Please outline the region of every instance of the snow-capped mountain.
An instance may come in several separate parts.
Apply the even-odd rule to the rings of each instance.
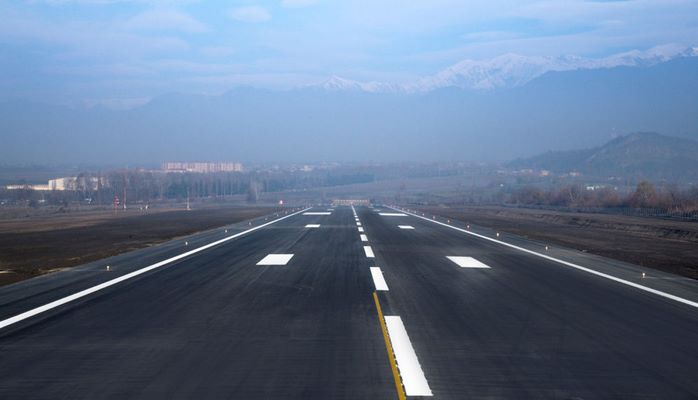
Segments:
[[[423,77],[413,82],[394,84],[378,82],[360,82],[334,76],[317,86],[327,90],[340,91],[347,90],[373,92],[423,92],[446,87],[455,87],[476,90],[491,90],[521,86],[548,72],[588,69],[612,68],[622,66],[640,67],[654,65],[678,58],[698,56],[698,47],[687,47],[676,45],[662,45],[643,51],[635,50],[600,58],[590,58],[568,55],[555,57],[537,56],[527,56],[511,53],[484,60],[463,60],[433,75]]]
[[[311,85],[310,88],[318,88],[329,91],[349,91],[380,92],[386,92],[401,91],[402,89],[400,85],[393,84],[373,81],[369,82],[362,82],[343,78],[334,75],[317,85]]]

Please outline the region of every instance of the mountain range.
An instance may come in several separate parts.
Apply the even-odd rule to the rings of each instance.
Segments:
[[[655,181],[664,180],[672,182],[698,182],[698,141],[661,135],[656,133],[635,133],[618,137],[600,146],[588,149],[564,151],[551,151],[534,157],[516,160],[509,163],[508,167],[517,169],[526,168],[563,173],[574,171],[597,177],[622,177],[626,179],[647,179]]]
[[[79,162],[97,164],[156,164],[166,160],[224,160],[294,162],[334,161],[499,161],[534,155],[550,149],[564,150],[593,147],[627,132],[652,131],[687,138],[698,139],[698,57],[679,55],[659,63],[663,56],[632,58],[637,65],[548,71],[532,79],[525,76],[504,79],[510,87],[491,90],[475,90],[471,87],[450,86],[418,91],[392,90],[388,91],[346,90],[346,82],[337,78],[331,87],[308,87],[279,91],[240,87],[216,96],[180,94],[158,96],[146,104],[127,110],[115,110],[102,107],[76,108],[23,101],[0,102],[0,163],[11,164]]]
[[[452,87],[474,90],[491,90],[521,86],[548,72],[555,71],[585,70],[614,68],[619,66],[640,67],[647,67],[679,58],[698,56],[698,47],[689,47],[673,44],[668,44],[644,50],[634,50],[599,58],[591,58],[567,55],[554,57],[548,56],[527,56],[511,53],[484,60],[463,60],[433,75],[420,78],[413,82],[398,84],[379,82],[362,82],[334,76],[315,86],[327,90],[357,90],[371,92],[425,92],[441,88]]]

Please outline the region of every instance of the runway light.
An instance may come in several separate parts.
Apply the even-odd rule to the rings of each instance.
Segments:
[[[550,249],[549,248],[548,246],[545,246],[545,249],[546,251]]]
[[[451,224],[450,223],[450,219],[447,219],[447,223]]]
[[[470,225],[469,224],[465,226],[467,227],[465,228],[470,229]]]
[[[108,264],[106,267],[107,272],[108,271],[110,271],[110,267]]]
[[[185,246],[188,246],[188,241],[185,241]]]
[[[229,232],[227,231],[229,230],[225,229],[225,233]]]
[[[644,271],[642,274],[642,278],[645,278],[646,275]]]
[[[500,233],[498,231],[496,234],[496,237],[500,237]]]

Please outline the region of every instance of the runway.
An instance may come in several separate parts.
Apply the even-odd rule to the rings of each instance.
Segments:
[[[698,284],[657,273],[653,282],[641,276],[642,269],[562,249],[550,250],[551,257],[617,278],[612,280],[495,241],[538,252],[537,244],[509,236],[489,240],[450,228],[456,221],[436,223],[390,207],[315,207],[218,229],[63,272],[0,288],[0,321],[12,321],[0,329],[0,398],[104,398],[377,399],[430,397],[440,399],[496,398],[509,399],[536,398],[572,399],[619,398],[698,398],[698,309],[690,304],[698,300]],[[59,304],[15,322],[14,318],[49,304]],[[617,281],[631,282],[678,299],[674,299]],[[54,303],[77,293],[87,293],[64,303]],[[128,277],[105,287],[100,286],[120,277]]]

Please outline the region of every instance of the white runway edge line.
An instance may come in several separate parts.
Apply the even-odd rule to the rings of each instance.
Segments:
[[[440,225],[486,240],[536,256],[591,274],[650,293],[681,303],[688,305],[698,309],[698,303],[681,297],[645,286],[601,272],[576,264],[559,259],[531,250],[482,235],[418,215],[407,211],[403,211],[415,217]],[[394,208],[396,210],[401,210]]]
[[[364,250],[367,258],[374,258],[375,256],[371,247],[372,246],[364,246]]]
[[[389,289],[382,273],[381,269],[378,267],[371,267],[370,270],[376,290],[377,291],[389,291]]]
[[[1,321],[0,322],[0,329],[4,328],[29,318],[86,296],[101,290],[132,278],[194,254],[198,253],[241,236],[301,213],[309,209],[305,209],[271,221],[208,244],[181,254],[124,275],[95,286],[54,301]]]
[[[385,316],[385,321],[395,357],[396,361],[405,390],[406,396],[433,396],[420,364],[408,336],[403,323],[399,316]]]

